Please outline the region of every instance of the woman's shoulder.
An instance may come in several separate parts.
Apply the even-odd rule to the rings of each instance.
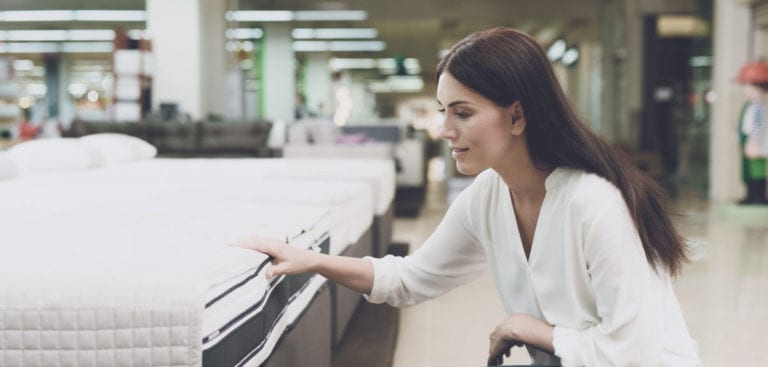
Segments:
[[[617,200],[622,199],[621,191],[612,183],[603,177],[596,174],[577,169],[565,168],[559,168],[555,171],[561,175],[559,185],[563,193],[563,197],[573,206],[578,209],[599,208],[613,203]]]

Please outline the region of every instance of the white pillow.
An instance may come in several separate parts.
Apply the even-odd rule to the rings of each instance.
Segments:
[[[98,153],[87,146],[75,138],[53,138],[49,139],[40,139],[27,141],[14,146],[7,151],[8,156],[18,164],[21,169],[32,171],[67,171],[87,169],[98,166],[102,160]]]
[[[19,168],[17,164],[6,154],[0,153],[0,180],[4,180],[11,179],[15,178],[19,176]]]
[[[104,164],[123,162],[154,158],[157,154],[157,150],[154,146],[143,140],[129,135],[116,133],[100,133],[81,137],[80,140],[92,149],[98,151],[103,160]]]

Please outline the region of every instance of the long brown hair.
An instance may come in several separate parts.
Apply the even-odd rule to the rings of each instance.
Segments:
[[[639,233],[649,264],[658,271],[660,266],[671,275],[677,275],[687,260],[685,243],[674,227],[666,208],[667,196],[657,183],[639,170],[625,155],[592,132],[574,113],[563,91],[541,46],[527,34],[510,28],[495,28],[471,34],[455,45],[437,66],[437,78],[446,71],[462,84],[489,99],[499,106],[506,107],[520,100],[527,123],[525,132],[530,154],[535,165],[542,169],[562,166],[579,169],[599,175],[609,181],[621,191]]]

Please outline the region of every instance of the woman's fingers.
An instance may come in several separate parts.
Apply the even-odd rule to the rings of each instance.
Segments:
[[[274,242],[280,242],[275,239],[264,238],[260,237],[249,237],[238,240],[231,244],[231,246],[234,246],[253,250],[267,254],[273,257],[274,247]]]
[[[491,344],[489,350],[489,355],[488,359],[489,365],[497,365],[501,364],[503,360],[502,356],[506,353],[508,353],[509,347],[506,342],[497,338],[491,338]]]
[[[309,263],[314,252],[296,248],[281,241],[276,239],[272,239],[256,237],[250,237],[236,241],[231,245],[234,246],[254,250],[270,256],[272,261],[272,265],[266,269],[266,277],[269,281],[274,277],[282,275],[288,275],[308,271]]]
[[[499,366],[503,364],[503,359],[501,356],[497,356],[495,357],[489,357],[488,362],[487,361],[488,366]]]
[[[267,279],[270,280],[274,277],[282,275],[286,273],[287,273],[287,265],[284,263],[280,263],[278,264],[274,264],[267,269],[266,274]]]

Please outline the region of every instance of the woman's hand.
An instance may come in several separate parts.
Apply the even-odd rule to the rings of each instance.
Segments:
[[[257,237],[249,237],[237,241],[231,245],[261,252],[273,258],[272,265],[266,271],[266,279],[270,281],[273,277],[285,274],[288,275],[310,271],[317,253],[307,250],[303,250],[276,239]]]
[[[490,342],[489,355],[487,363],[490,366],[497,366],[503,364],[503,356],[509,357],[511,348],[525,345],[520,341],[515,339],[513,328],[515,323],[514,318],[518,315],[516,314],[509,317],[496,327],[490,335]]]
[[[490,334],[490,344],[489,355],[487,363],[488,366],[497,366],[502,365],[504,356],[509,357],[511,348],[521,346],[525,345],[521,342],[510,338],[506,335],[506,331],[501,329],[504,324],[503,322]]]
[[[490,344],[488,362],[490,366],[503,364],[503,356],[509,356],[511,348],[527,344],[553,354],[552,340],[554,327],[541,320],[537,319],[526,314],[513,314],[500,323],[493,331],[490,335]]]

